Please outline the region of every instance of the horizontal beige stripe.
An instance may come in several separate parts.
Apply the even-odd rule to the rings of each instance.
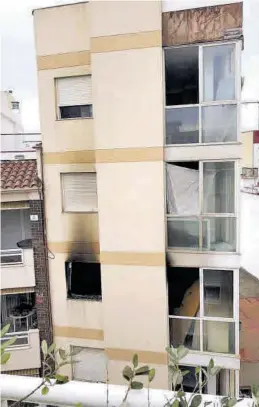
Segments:
[[[54,69],[68,67],[78,66],[85,65],[89,65],[91,60],[90,55],[90,51],[77,51],[79,52],[74,52],[58,54],[49,55],[37,56],[37,64],[38,70]]]
[[[132,360],[132,355],[137,354],[140,362],[150,364],[156,364],[167,365],[167,355],[168,354],[160,352],[144,351],[137,350],[121,349],[107,348],[106,347],[105,352],[107,356],[110,360],[128,361]]]
[[[127,162],[131,162],[154,161],[162,161],[164,153],[163,147],[149,147],[145,148],[131,148],[109,149],[96,150],[96,163],[106,163]]]
[[[165,253],[149,253],[127,252],[100,252],[100,260],[102,264],[111,265],[127,265],[148,266],[165,266]]]
[[[76,327],[62,326],[54,326],[54,334],[55,336],[66,337],[70,337],[84,339],[94,340],[98,340],[103,341],[104,339],[104,335],[103,330],[95,329],[89,329]]]
[[[13,294],[18,293],[18,294],[23,293],[28,293],[35,292],[35,287],[19,287],[17,288],[13,288],[1,289],[1,295]]]
[[[66,241],[63,241],[59,242],[48,242],[48,246],[51,251],[57,253],[68,253],[75,252],[79,254],[89,254],[93,253],[95,254],[99,254],[100,250],[99,242],[82,242]],[[90,216],[92,215],[87,215]]]
[[[156,31],[140,32],[138,33],[124,34],[91,38],[91,53],[99,53],[115,51],[134,49],[148,48],[153,47],[162,47],[162,39],[161,30]]]
[[[16,209],[25,208],[29,208],[29,203],[26,201],[11,201],[13,202],[8,201],[10,202],[1,202],[1,210],[10,209]]]
[[[82,150],[80,151],[71,151],[61,152],[53,153],[55,152],[44,153],[44,164],[71,164],[90,163],[94,163],[95,161],[95,151],[93,150]]]

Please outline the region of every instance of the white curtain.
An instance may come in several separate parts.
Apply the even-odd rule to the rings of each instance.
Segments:
[[[191,169],[171,164],[166,164],[167,186],[167,211],[169,214],[190,215],[194,215],[199,213],[199,170]]]

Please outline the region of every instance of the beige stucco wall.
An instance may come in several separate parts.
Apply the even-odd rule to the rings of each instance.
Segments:
[[[155,47],[153,48],[139,49],[116,52],[100,53],[92,55],[92,71],[94,107],[94,115],[96,119],[94,122],[95,140],[96,149],[162,146],[164,140],[161,136],[163,127],[163,90],[161,78],[162,78],[162,48]]]
[[[253,167],[253,132],[244,132],[246,133],[241,133],[242,151],[242,166],[245,167]]]
[[[259,363],[257,362],[258,363],[241,362],[240,375],[240,386],[251,386],[258,383],[259,371]]]
[[[91,11],[91,36],[94,37],[116,35],[120,34],[133,33],[146,31],[161,30],[161,2],[156,0],[154,1],[93,1],[90,3]]]
[[[36,43],[37,55],[46,55],[71,52],[89,49],[89,29],[90,25],[89,12],[89,2],[68,5],[37,10],[34,11],[35,41]]]

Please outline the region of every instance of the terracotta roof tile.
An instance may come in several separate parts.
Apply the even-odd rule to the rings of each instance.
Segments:
[[[240,353],[242,361],[251,362],[259,361],[259,344],[258,340],[259,336],[259,298],[240,298],[240,319],[241,323],[240,342]]]
[[[37,187],[37,167],[36,160],[11,160],[9,161],[1,161],[0,166],[1,164],[1,190],[28,189]]]

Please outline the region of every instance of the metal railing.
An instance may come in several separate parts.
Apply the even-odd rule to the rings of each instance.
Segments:
[[[2,250],[0,251],[1,261],[1,265],[21,264],[23,264],[23,250],[21,249],[9,249],[7,250]]]

